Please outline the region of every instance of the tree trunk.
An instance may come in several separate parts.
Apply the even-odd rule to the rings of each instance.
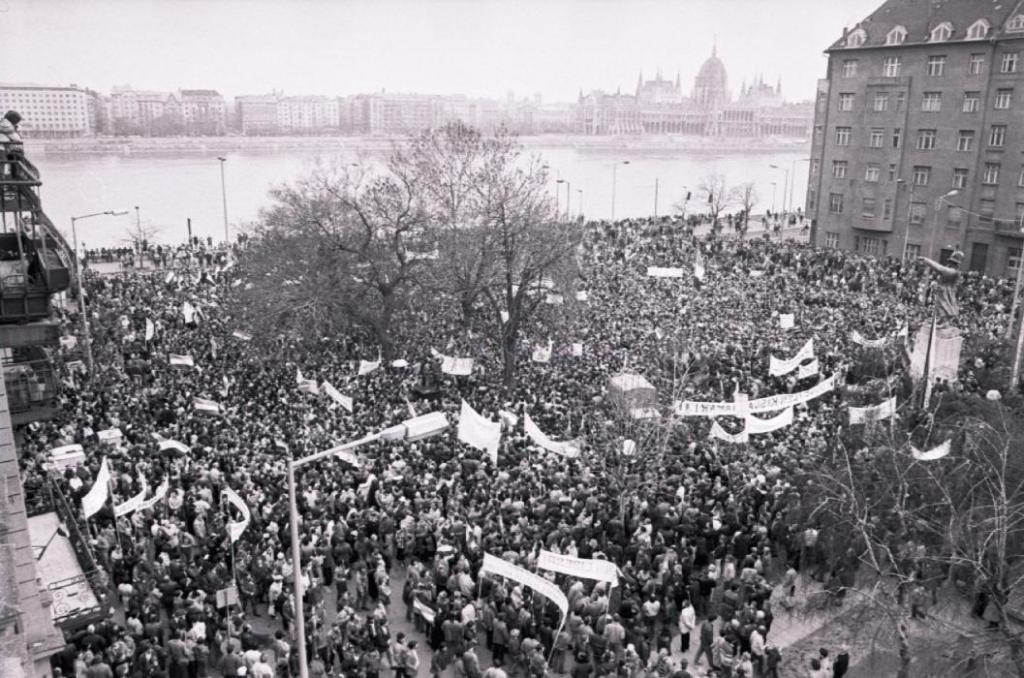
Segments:
[[[901,618],[897,625],[897,633],[898,637],[900,665],[897,674],[897,678],[910,678],[910,668],[912,657],[910,645],[906,627],[905,620]]]
[[[503,379],[503,384],[507,395],[512,392],[515,383],[516,353],[515,354],[517,332],[508,328],[502,339]]]

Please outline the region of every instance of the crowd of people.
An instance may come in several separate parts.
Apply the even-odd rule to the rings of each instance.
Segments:
[[[624,371],[640,373],[656,386],[663,406],[673,399],[721,401],[805,390],[831,374],[856,375],[851,329],[870,337],[894,336],[903,323],[914,329],[927,317],[932,278],[923,266],[782,242],[692,236],[673,219],[589,223],[582,250],[584,302],[567,290],[565,306],[542,306],[531,342],[557,347],[549,363],[533,362],[525,346],[514,393],[502,390],[500,365],[483,337],[466,331],[455,305],[440,300],[411,311],[395,349],[408,367],[383,366],[360,377],[355,363],[377,358],[377,347],[363,337],[248,336],[232,299],[246,283],[245,254],[191,246],[190,267],[169,274],[140,271],[85,277],[97,366],[91,377],[65,367],[59,415],[26,431],[24,477],[29,488],[56,481],[77,506],[107,459],[113,498],[89,520],[94,554],[108,577],[117,612],[74,635],[54,661],[54,675],[78,678],[296,677],[300,674],[295,625],[298,607],[304,611],[309,676],[619,677],[779,676],[784,667],[807,667],[817,676],[844,676],[851,658],[843,649],[811,658],[791,656],[773,640],[773,630],[800,582],[852,576],[859,555],[854,544],[832,544],[800,508],[800,484],[843,429],[842,388],[798,407],[794,424],[737,446],[708,439],[709,419],[669,417],[634,422],[608,402],[607,379]],[[957,389],[982,390],[993,358],[986,352],[1006,325],[1012,284],[968,273],[959,291],[968,363]],[[613,561],[619,568],[619,585],[542,572],[568,596],[567,615],[538,593],[511,579],[479,573],[485,552],[534,571],[540,551]],[[356,449],[358,467],[331,457],[296,470],[301,562],[291,559],[286,461],[353,440],[437,409],[453,423],[444,433],[415,442],[374,440]],[[572,459],[542,451],[518,425],[505,430],[496,465],[485,454],[456,440],[455,424],[462,399],[496,422],[499,410],[526,413],[551,437],[582,440],[582,454]],[[812,336],[821,370],[806,377],[768,375],[769,355],[790,356]],[[414,389],[437,365],[430,349],[476,359],[472,375],[442,378],[436,393]],[[115,520],[111,506],[167,481],[166,499]],[[76,468],[48,471],[48,450],[71,442],[84,445],[88,461]],[[647,266],[691,266],[698,250],[707,270],[703,280],[650,278]],[[296,386],[296,370],[353,398],[352,410]],[[230,487],[251,511],[250,522],[235,542],[227,530],[241,515],[222,494]],[[119,445],[100,444],[94,434],[115,427],[124,434]],[[235,585],[238,603],[219,607],[215,593]],[[195,397],[219,403],[216,415],[194,408]],[[193,366],[168,364],[170,354],[192,357]],[[304,601],[292,596],[295,576],[305,583]],[[781,329],[779,315],[794,313],[795,328]],[[621,452],[626,437],[637,443],[631,456]],[[180,441],[189,451],[159,445],[162,440]]]

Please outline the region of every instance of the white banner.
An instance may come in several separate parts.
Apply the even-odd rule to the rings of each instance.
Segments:
[[[353,398],[342,394],[332,385],[325,380],[322,385],[323,392],[342,407],[350,413],[353,411]]]
[[[789,407],[771,419],[763,419],[751,415],[747,416],[745,426],[745,433],[752,434],[769,433],[789,425],[793,423],[794,412],[793,407]]]
[[[506,410],[499,410],[499,416],[506,426],[507,428],[511,429],[515,427],[518,422],[518,417],[513,413]]]
[[[119,428],[112,428],[106,430],[98,431],[96,434],[97,438],[100,443],[108,444],[115,447],[120,447],[123,441],[123,434]]]
[[[806,360],[814,358],[814,352],[813,339],[809,339],[799,351],[791,359],[779,359],[774,356],[770,356],[770,360],[769,373],[773,376],[781,376],[790,373]]]
[[[929,369],[931,381],[943,380],[952,384],[958,380],[958,369],[963,340],[958,329],[945,327],[936,329],[932,345],[932,354]]]
[[[571,346],[571,354],[575,357],[582,357],[584,353],[584,344],[580,342],[573,342]]]
[[[474,359],[470,358],[460,358],[439,354],[440,359],[442,360],[441,371],[446,374],[458,376],[462,376],[471,375],[474,363]]]
[[[735,444],[744,444],[749,442],[749,435],[745,430],[735,434],[730,434],[721,427],[717,421],[713,422],[708,437]]]
[[[888,343],[889,339],[888,337],[884,337],[877,339],[867,339],[856,329],[849,332],[849,338],[853,343],[870,348],[879,348],[883,347]]]
[[[379,368],[381,363],[380,360],[372,362],[363,360],[359,361],[358,376],[363,376],[372,372]]]
[[[565,595],[555,584],[540,576],[516,565],[508,562],[489,553],[485,553],[480,573],[492,573],[513,580],[530,588],[551,600],[561,611],[563,624],[568,610],[568,601]]]
[[[749,401],[749,412],[754,413],[762,413],[776,411],[815,399],[831,391],[836,387],[838,380],[838,374],[834,374],[823,380],[813,387],[809,389],[795,393],[781,394]]]
[[[674,402],[674,411],[676,415],[681,417],[698,416],[714,417],[721,416],[735,416],[737,413],[737,404],[728,402],[681,401]]]
[[[694,275],[697,280],[704,281],[706,277],[706,266],[703,257],[698,250],[694,260]]]
[[[151,319],[147,318],[145,321],[145,332],[144,336],[146,341],[152,340],[155,334],[155,325]]]
[[[296,380],[298,390],[313,395],[319,395],[320,389],[318,382],[314,379],[308,379],[303,376],[300,368],[297,368]]]
[[[113,510],[115,517],[121,517],[137,510],[144,502],[148,489],[143,479],[142,487],[141,491],[124,502],[115,506]]]
[[[553,342],[549,340],[546,348],[541,346],[535,346],[531,358],[533,362],[540,363],[546,363],[550,362],[552,351]]]
[[[852,425],[878,421],[888,418],[894,415],[896,410],[896,398],[893,397],[877,405],[866,407],[849,407],[850,424]]]
[[[923,378],[928,357],[930,338],[930,334],[932,327],[932,323],[924,323],[919,328],[916,334],[910,359],[909,373],[915,382]]]
[[[161,440],[158,444],[160,451],[172,450],[181,454],[185,455],[190,452],[190,447],[180,441],[167,439],[169,440]]]
[[[194,410],[214,414],[220,414],[221,411],[220,406],[217,402],[207,399],[197,397],[193,397],[193,402]]]
[[[106,457],[104,457],[94,482],[87,494],[83,496],[81,502],[84,515],[87,519],[102,509],[109,495],[109,484],[111,480],[111,475]]]
[[[251,341],[252,335],[248,333],[238,330],[232,331],[232,336],[237,339],[241,341],[246,342]]]
[[[614,587],[618,585],[618,568],[614,563],[604,560],[578,558],[573,556],[557,554],[546,550],[541,550],[537,563],[537,568],[568,575],[573,577],[608,582]]]
[[[165,498],[169,488],[169,481],[165,477],[150,499],[144,500],[137,508],[137,510],[146,510],[156,505],[157,503]]]
[[[80,444],[75,443],[51,449],[49,453],[50,457],[49,466],[54,469],[58,470],[79,465],[85,463],[85,456],[83,448]]]
[[[532,420],[528,413],[524,413],[524,429],[527,435],[532,439],[534,443],[547,450],[565,457],[574,458],[578,456],[580,451],[575,441],[569,441],[557,442],[552,440],[540,430]]]
[[[186,367],[191,368],[195,367],[193,357],[186,355],[169,354],[169,364],[173,367]]]
[[[412,442],[439,434],[448,428],[449,424],[444,412],[436,411],[413,417],[403,422],[402,426],[405,428],[405,435],[408,441]]]
[[[779,314],[779,324],[781,329],[792,329],[795,325],[795,315],[791,313],[787,314]]]
[[[799,380],[807,379],[820,373],[819,360],[815,358],[809,363],[799,366],[797,376]]]
[[[243,500],[235,491],[228,487],[225,487],[222,492],[223,498],[238,509],[242,515],[242,520],[238,521],[229,521],[227,524],[228,533],[232,543],[236,542],[249,524],[251,516],[249,508]]]
[[[183,302],[182,311],[184,320],[186,324],[193,324],[196,320],[196,311],[194,306],[190,302],[186,301]]]
[[[911,453],[914,459],[925,461],[936,460],[946,456],[950,453],[951,441],[947,440],[938,446],[928,451],[922,451],[911,445]]]
[[[575,293],[575,297],[577,301],[584,302],[588,301],[589,297],[589,292],[582,290]]]
[[[647,267],[647,277],[664,278],[682,278],[684,274],[684,270],[682,268],[670,267]]]
[[[497,464],[498,451],[501,435],[501,423],[489,421],[473,409],[466,401],[462,399],[457,435],[458,439],[475,448],[486,451],[491,459],[492,463]]]
[[[564,297],[560,294],[548,293],[545,299],[545,303],[552,305],[564,305]]]

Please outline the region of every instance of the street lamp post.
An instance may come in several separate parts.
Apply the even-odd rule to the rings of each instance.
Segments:
[[[71,217],[74,252],[74,259],[76,286],[79,302],[83,339],[85,346],[87,368],[91,378],[94,366],[91,343],[89,322],[82,287],[81,268],[79,262],[76,225],[77,221],[98,216],[122,216],[128,214],[128,210],[124,209],[109,210],[78,216]]]
[[[139,252],[139,269],[144,268],[144,265],[142,244],[140,240],[142,234],[140,214],[140,208],[136,205],[134,208],[136,215],[136,231],[135,236],[136,242]]]
[[[220,164],[222,195],[223,216],[225,239],[225,245],[229,245],[228,214],[226,196],[225,169],[225,165],[227,158],[223,156],[217,156]]]
[[[769,167],[774,169],[781,170],[785,173],[784,176],[783,201],[782,208],[783,212],[787,212],[786,202],[786,198],[789,187],[789,178],[790,174],[789,169],[774,164],[770,164]]]
[[[796,175],[795,171],[796,163],[801,162],[810,162],[810,158],[801,158],[792,160],[791,165],[791,178],[789,196],[789,205],[792,210],[794,206],[794,189],[796,181]]]
[[[615,221],[616,186],[617,176],[617,169],[619,165],[627,165],[631,162],[628,160],[624,160],[613,164],[612,190],[611,195],[611,221]]]
[[[772,196],[771,210],[774,216],[776,212],[776,196],[777,182],[770,182],[773,189]]]
[[[577,211],[578,217],[583,216],[583,211],[582,207],[583,203],[583,189],[577,189],[578,197],[578,213]]]
[[[556,180],[556,184],[566,184],[566,209],[565,214],[567,222],[570,218],[571,208],[571,184],[568,180],[560,178]],[[557,206],[560,201],[559,197],[560,195],[558,190],[556,187],[556,214],[559,213]]]
[[[912,212],[914,187],[914,183],[911,181],[909,191],[907,212],[902,251],[901,257],[901,261],[905,261],[907,256]],[[897,179],[897,189],[904,187],[908,184],[902,179]],[[898,201],[898,189],[897,191],[897,203]]]

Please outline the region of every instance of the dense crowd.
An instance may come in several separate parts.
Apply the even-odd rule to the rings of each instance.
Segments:
[[[97,369],[92,379],[67,369],[59,416],[27,433],[25,483],[43,485],[49,449],[76,441],[86,448],[87,464],[62,471],[57,481],[76,504],[89,489],[104,456],[112,467],[114,504],[168,481],[167,500],[114,521],[110,503],[91,519],[94,551],[116,593],[118,613],[70,638],[54,665],[67,678],[249,676],[268,678],[300,675],[294,629],[297,605],[304,605],[310,676],[543,676],[777,676],[781,664],[806,663],[804,657],[787,657],[771,640],[779,604],[791,600],[798,578],[851,582],[859,553],[853,544],[835,544],[800,510],[799,487],[818,455],[826,454],[844,428],[841,388],[799,407],[794,424],[737,447],[708,440],[708,419],[629,420],[608,403],[607,380],[622,371],[639,372],[658,388],[660,400],[731,401],[738,391],[754,398],[803,390],[835,372],[856,379],[854,328],[868,337],[895,336],[902,323],[915,329],[928,315],[932,278],[922,266],[761,239],[698,238],[670,220],[588,224],[582,253],[584,302],[567,291],[565,306],[543,306],[531,345],[551,340],[557,351],[549,363],[533,362],[525,345],[514,393],[502,392],[501,369],[485,338],[464,328],[452,303],[411,310],[395,351],[410,367],[388,366],[358,377],[355,361],[376,359],[377,347],[357,335],[307,342],[289,334],[249,339],[231,300],[247,279],[240,253],[191,247],[190,267],[173,274],[142,272],[86,277]],[[297,458],[399,423],[415,412],[443,411],[454,424],[462,399],[497,422],[499,409],[529,414],[552,437],[585,441],[578,459],[544,453],[516,426],[504,433],[496,467],[484,453],[457,441],[454,429],[414,443],[375,441],[358,448],[359,468],[331,458],[297,469],[301,563],[291,561],[284,449]],[[1011,284],[968,273],[959,292],[969,365],[956,389],[982,389],[991,360],[986,351],[1007,323]],[[618,564],[619,586],[547,573],[569,597],[567,619],[545,598],[509,579],[479,573],[485,552],[534,570],[540,549]],[[813,336],[821,371],[804,379],[768,376],[769,355],[789,356]],[[443,377],[436,394],[414,389],[437,366],[430,350],[477,359],[469,377]],[[296,369],[354,398],[353,412],[296,387]],[[226,487],[238,492],[251,511],[251,523],[233,544],[225,526],[240,515],[222,502]],[[707,278],[658,279],[646,277],[647,266],[691,266],[699,249]],[[850,656],[814,658],[815,677],[844,674]],[[214,593],[236,583],[238,605],[218,608]],[[94,432],[114,428],[124,433],[122,446],[100,445]],[[195,396],[220,403],[219,416],[193,409]],[[196,367],[170,367],[169,354],[191,356]],[[305,601],[292,598],[292,577],[304,578]],[[190,451],[160,450],[159,439],[181,441]],[[795,313],[796,328],[780,329],[782,313]],[[620,453],[625,437],[638,442],[635,454]],[[415,627],[405,634],[391,628],[403,617]],[[583,343],[583,356],[569,354],[572,342]],[[893,350],[892,370],[905,369]]]

